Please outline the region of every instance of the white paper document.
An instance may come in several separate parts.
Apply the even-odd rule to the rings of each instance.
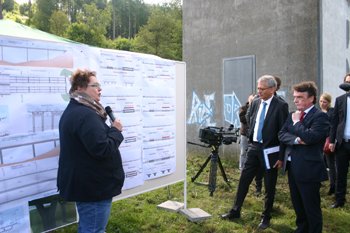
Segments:
[[[279,152],[280,148],[279,146],[275,146],[275,147],[268,148],[263,150],[264,157],[265,163],[266,168],[267,170],[272,168],[275,165],[273,164],[271,165],[270,159],[270,155],[275,153],[278,152]]]

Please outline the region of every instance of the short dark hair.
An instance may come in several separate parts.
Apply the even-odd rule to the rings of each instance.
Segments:
[[[91,71],[87,69],[83,69],[83,70],[78,69],[76,70],[75,70],[70,79],[71,84],[71,88],[69,92],[70,94],[77,90],[79,86],[80,87],[85,89],[88,85],[90,81],[90,77],[92,76],[96,76],[96,72],[95,71]]]
[[[309,97],[314,96],[313,104],[316,104],[317,94],[317,88],[316,84],[312,81],[307,81],[300,83],[293,86],[293,90],[295,91],[302,92],[307,92],[307,96]]]
[[[273,76],[277,84],[277,88],[275,89],[279,89],[281,85],[281,78],[278,76]]]
[[[346,81],[346,77],[350,76],[350,72],[346,74],[344,78],[344,83]]]

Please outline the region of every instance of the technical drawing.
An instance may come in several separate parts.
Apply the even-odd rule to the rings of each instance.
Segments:
[[[66,107],[66,104],[54,104],[50,105],[27,105],[27,122],[28,132],[31,133],[42,132],[50,130],[54,130],[58,129],[58,126],[59,120],[62,114]]]
[[[10,209],[5,210],[0,212],[0,232],[3,233],[9,233],[20,232],[22,228],[21,224],[24,224],[24,213],[23,208],[22,206],[18,206]]]

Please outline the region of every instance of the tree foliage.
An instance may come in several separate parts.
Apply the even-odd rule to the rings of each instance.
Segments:
[[[50,19],[52,15],[52,12],[58,9],[57,6],[57,0],[36,0],[36,5],[35,12],[33,16],[32,23],[34,27],[40,30],[48,32],[50,31]]]
[[[69,21],[67,15],[63,12],[59,10],[57,12],[55,9],[55,12],[54,10],[50,19],[50,32],[55,35],[59,36],[63,36],[64,32],[65,34],[66,29],[69,25]]]
[[[14,10],[10,11],[4,10],[4,17],[19,22],[26,20],[26,25],[60,36],[79,42],[100,47],[154,54],[166,58],[180,60],[182,59],[182,6],[180,0],[174,0],[170,3],[165,3],[161,5],[153,5],[145,4],[143,0],[35,0],[28,0],[28,2],[21,5],[14,3]],[[4,4],[14,2],[14,0],[0,0]]]
[[[83,11],[77,15],[77,21],[69,26],[67,30],[66,36],[68,39],[91,45],[95,46],[104,47],[106,43],[106,39],[104,35],[106,34],[106,27],[109,23],[111,19],[110,13],[107,9],[103,10],[99,10],[94,3],[90,5],[84,4],[83,7]]]

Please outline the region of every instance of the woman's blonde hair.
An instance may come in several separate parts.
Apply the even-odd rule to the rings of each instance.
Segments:
[[[331,104],[332,100],[332,96],[328,93],[323,93],[320,98],[322,98],[328,102],[329,103],[329,107],[330,107],[332,103]]]

